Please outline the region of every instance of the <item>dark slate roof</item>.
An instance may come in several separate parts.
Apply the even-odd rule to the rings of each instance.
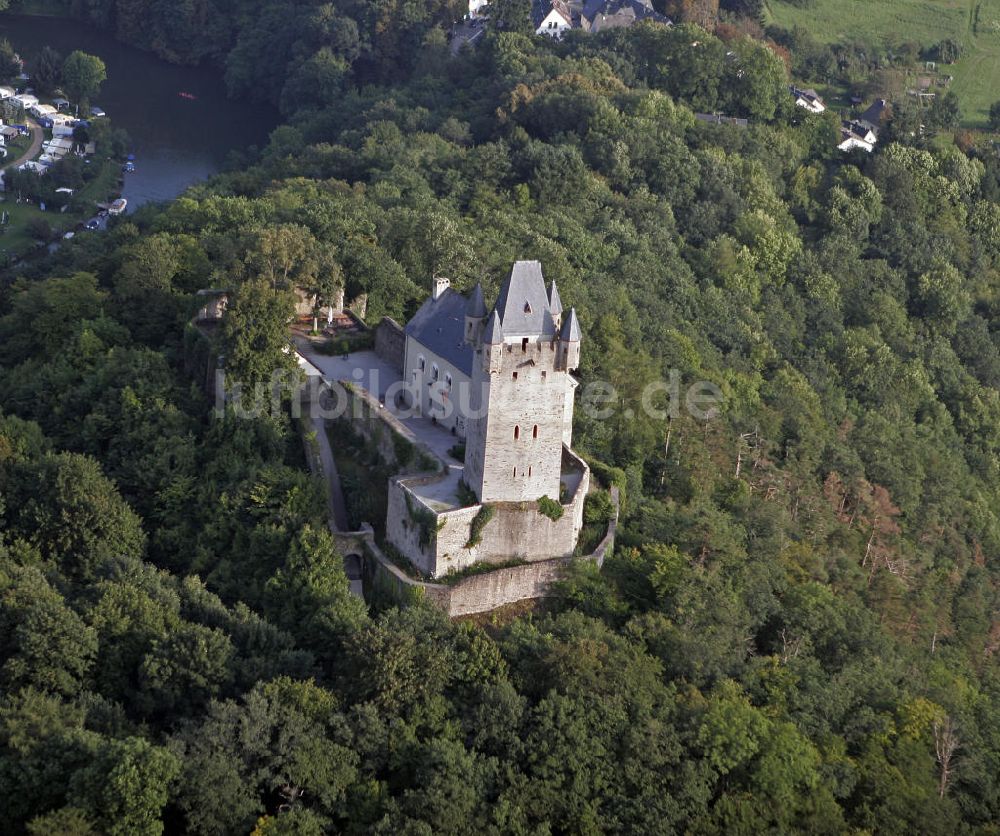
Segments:
[[[887,108],[887,103],[885,99],[877,99],[860,115],[858,122],[867,123],[876,133],[881,126],[881,120],[883,112]]]
[[[568,25],[572,25],[572,12],[568,5],[562,0],[533,0],[532,5],[532,19],[533,29],[537,29],[553,9],[563,18]]]
[[[555,281],[553,279],[550,284],[548,298],[550,311],[553,316],[557,316],[562,313],[563,308],[562,307],[561,301]]]
[[[452,288],[448,288],[436,299],[428,299],[420,308],[404,329],[406,334],[434,353],[451,363],[458,369],[471,377],[473,361],[473,349],[465,342],[464,329],[466,311],[469,301],[465,296]]]
[[[574,308],[571,308],[567,317],[562,326],[560,338],[565,341],[581,341],[581,332],[578,319]]]
[[[483,343],[490,345],[494,345],[502,343],[504,339],[503,333],[497,311],[495,308],[488,321],[483,337]]]
[[[627,27],[638,21],[647,19],[669,25],[672,21],[655,11],[651,0],[589,0],[584,5],[582,16],[587,21],[589,30],[595,32],[613,28]]]
[[[486,316],[488,312],[485,303],[481,286],[478,282],[471,292],[467,302],[466,315],[470,317],[481,318]]]
[[[737,127],[746,128],[749,124],[749,120],[745,118],[733,117],[718,114],[696,113],[695,118],[699,121],[712,124],[726,124],[733,125]]]
[[[500,321],[505,337],[551,337],[555,335],[555,325],[551,314],[540,263],[536,261],[516,261],[513,266],[510,274],[503,284],[495,307],[500,316]]]

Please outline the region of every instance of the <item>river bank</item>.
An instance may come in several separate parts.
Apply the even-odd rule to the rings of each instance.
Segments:
[[[50,45],[64,55],[76,49],[100,56],[106,64],[108,78],[96,100],[117,126],[128,132],[131,142],[129,149],[139,160],[137,171],[126,178],[122,194],[128,200],[130,212],[146,203],[174,199],[189,186],[224,170],[232,152],[243,152],[266,143],[270,131],[280,122],[277,112],[265,105],[229,100],[220,72],[212,69],[185,67],[167,63],[147,52],[119,43],[111,34],[64,15],[0,14],[0,37],[7,37],[26,61],[28,74],[41,47]],[[30,10],[56,8],[42,0],[33,0]]]

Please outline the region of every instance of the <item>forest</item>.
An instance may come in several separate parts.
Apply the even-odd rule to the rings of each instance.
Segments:
[[[738,30],[648,24],[555,42],[493,27],[475,49],[452,55],[440,22],[454,10],[423,2],[359,3],[340,6],[266,4],[259,11],[202,5],[206,42],[166,29],[157,50],[186,44],[193,62],[217,49],[234,94],[275,96],[288,115],[258,159],[6,274],[0,293],[0,828],[13,834],[628,833],[776,833],[998,834],[1000,814],[1000,159],[991,143],[938,126],[913,132],[904,113],[891,115],[873,155],[836,152],[837,117],[795,112],[783,51]],[[213,346],[239,380],[262,380],[284,363],[293,285],[368,294],[368,320],[412,315],[436,273],[464,289],[481,280],[491,299],[511,261],[537,258],[585,327],[580,379],[609,381],[618,393],[607,420],[578,411],[573,444],[624,497],[617,545],[601,571],[579,568],[534,612],[454,623],[419,601],[403,608],[353,599],[326,525],[323,488],[309,475],[298,430],[289,417],[217,414],[201,386],[207,359],[189,323],[200,287],[232,287],[234,300]],[[725,397],[715,418],[658,418],[640,409],[643,388],[675,370],[684,382],[713,381]],[[123,1],[88,11],[141,22],[146,6]],[[699,122],[698,110],[748,117],[748,127]]]

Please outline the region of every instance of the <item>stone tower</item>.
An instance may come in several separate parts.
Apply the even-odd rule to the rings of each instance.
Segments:
[[[579,365],[580,329],[574,309],[564,317],[555,283],[546,291],[539,261],[520,261],[515,263],[499,294],[499,298],[474,346],[464,478],[482,503],[534,501],[543,496],[560,500],[563,444],[572,420],[572,393],[574,384],[569,373]]]

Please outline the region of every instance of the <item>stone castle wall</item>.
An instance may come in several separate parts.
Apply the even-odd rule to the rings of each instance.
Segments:
[[[477,355],[472,380],[474,394],[482,393],[487,405],[484,415],[469,421],[466,462],[467,480],[483,501],[534,501],[543,496],[559,501],[560,464],[566,419],[566,392],[570,385],[568,373],[558,367],[558,340],[532,341],[507,343],[501,348],[489,347]]]
[[[396,321],[389,317],[383,317],[375,328],[374,349],[379,358],[401,373],[403,370],[405,350],[405,336],[403,328]]]
[[[469,547],[472,523],[484,506],[477,505],[436,513],[421,502],[411,489],[442,479],[443,474],[390,480],[386,538],[425,575],[437,578],[463,570],[476,563],[503,563],[518,559],[534,562],[572,556],[583,521],[583,506],[589,486],[589,468],[568,449],[564,452],[579,469],[580,480],[573,495],[563,506],[563,515],[555,521],[539,512],[536,502],[508,503],[490,503],[494,514],[480,532],[480,542]]]
[[[462,578],[450,584],[417,581],[410,577],[390,561],[369,536],[366,543],[366,585],[393,600],[402,603],[421,598],[444,610],[451,617],[485,612],[523,600],[547,597],[552,594],[555,584],[573,560],[591,561],[600,567],[613,549],[617,526],[617,512],[602,541],[592,554],[579,558],[558,558],[509,567],[500,567],[495,570]],[[611,488],[613,504],[618,508],[619,498],[617,488]]]

